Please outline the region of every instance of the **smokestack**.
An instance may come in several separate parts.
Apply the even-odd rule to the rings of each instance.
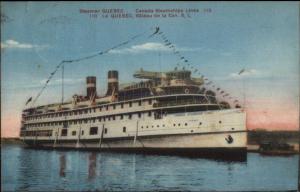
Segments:
[[[113,93],[117,93],[118,91],[119,86],[118,77],[118,71],[112,70],[110,71],[108,71],[108,82],[107,91],[106,95],[112,95],[113,91],[115,92]]]
[[[94,76],[89,76],[87,77],[86,77],[87,93],[87,98],[90,99],[92,97],[96,97],[96,77]]]

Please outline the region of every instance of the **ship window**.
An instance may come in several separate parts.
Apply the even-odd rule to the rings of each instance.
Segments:
[[[69,124],[72,125],[73,123],[74,122],[70,121]]]
[[[74,115],[77,115],[77,111],[76,112],[75,110]]]
[[[180,126],[180,123],[177,125]]]
[[[74,121],[74,124],[77,124],[77,121]]]
[[[96,112],[96,109],[94,107],[93,112]]]
[[[141,118],[141,113],[138,113],[138,117]]]
[[[189,124],[185,123],[185,127],[186,126]]]
[[[84,130],[82,130],[81,133],[81,135],[84,135]]]
[[[129,107],[132,107],[132,102],[129,102]]]
[[[153,128],[154,128],[153,124],[152,127]]]
[[[115,116],[112,116],[112,119],[115,120]]]
[[[91,113],[91,109],[89,109],[89,113]]]
[[[199,125],[202,125],[202,122],[200,122]]]
[[[105,122],[106,121],[106,117],[103,117],[103,121]]]
[[[61,136],[67,136],[67,134],[68,130],[66,129],[62,129],[61,134]]]
[[[98,121],[101,122],[101,117],[98,117]]]
[[[222,122],[223,121],[219,121],[220,125]]]
[[[140,102],[139,100],[138,105],[141,106],[141,101]]]
[[[129,113],[128,118],[131,119],[132,117],[131,113],[130,115]]]
[[[163,126],[164,127],[165,127],[164,123]]]
[[[121,107],[122,109],[124,106],[122,102]]]
[[[102,109],[102,107],[100,107],[99,110],[100,112]]]
[[[113,105],[113,109],[116,109],[116,107],[117,106]]]
[[[108,117],[108,121],[110,121],[111,117]]]
[[[88,110],[83,111],[85,112],[86,115],[88,112]]]
[[[150,105],[152,104],[152,100],[150,98],[148,101],[149,106]]]
[[[177,124],[173,124],[174,128],[176,125]]]
[[[152,114],[151,111],[149,111],[148,114],[149,118]]]
[[[123,127],[123,132],[126,132],[126,127]]]
[[[97,135],[98,133],[98,127],[90,127],[90,135]]]
[[[123,119],[123,115],[120,115],[120,119]]]
[[[148,126],[145,127],[148,128]]]
[[[93,119],[93,123],[95,123],[96,119],[94,117]]]
[[[156,126],[159,127],[159,125]]]
[[[106,109],[107,111],[109,107],[109,106],[107,104]]]
[[[140,127],[143,129],[143,126]]]
[[[72,131],[72,136],[75,136],[76,135],[76,131]]]
[[[107,134],[107,128],[105,128],[104,131],[105,134]]]
[[[84,123],[88,123],[88,120],[86,119],[85,118]]]

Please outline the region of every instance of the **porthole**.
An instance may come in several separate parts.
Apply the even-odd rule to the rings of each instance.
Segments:
[[[223,123],[221,122],[223,121],[219,121],[219,124]]]
[[[159,127],[159,125],[156,126]]]
[[[202,125],[202,122],[200,122],[199,125]]]
[[[180,126],[180,123],[177,125]]]
[[[176,125],[177,124],[173,124],[174,128]]]
[[[233,130],[236,128],[231,128]]]
[[[186,126],[189,124],[185,123],[185,127]]]

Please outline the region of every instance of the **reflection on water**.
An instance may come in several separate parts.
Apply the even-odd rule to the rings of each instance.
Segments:
[[[160,156],[128,154],[69,151],[41,150],[24,149],[16,145],[2,146],[1,158],[2,190],[39,191],[49,191],[61,190],[76,191],[91,190],[89,191],[102,190],[142,191],[149,190],[174,190],[180,191],[219,190],[237,191],[246,190],[293,190],[297,188],[297,184],[298,156],[282,157],[266,157],[253,153],[248,154],[247,162],[228,162],[194,158],[187,158],[172,156]]]
[[[88,179],[91,180],[95,178],[96,174],[96,166],[97,154],[95,153],[91,153],[89,156],[89,162],[88,175]]]
[[[60,154],[60,162],[59,160],[60,164],[60,168],[59,173],[60,177],[65,177],[66,175],[65,174],[66,160],[65,154]]]

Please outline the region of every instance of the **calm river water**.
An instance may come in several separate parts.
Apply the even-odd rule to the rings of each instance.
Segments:
[[[206,159],[171,156],[142,155],[134,154],[103,153],[76,151],[36,150],[23,148],[22,146],[10,144],[2,145],[1,158],[1,185],[2,191],[10,191],[14,190],[25,191],[98,191],[102,190],[117,191],[164,191],[168,190],[177,191],[224,190],[228,191],[279,190],[297,190],[298,164],[298,155],[286,157],[272,157],[264,156],[254,153],[248,153],[248,157],[246,162],[231,162],[210,160]]]

